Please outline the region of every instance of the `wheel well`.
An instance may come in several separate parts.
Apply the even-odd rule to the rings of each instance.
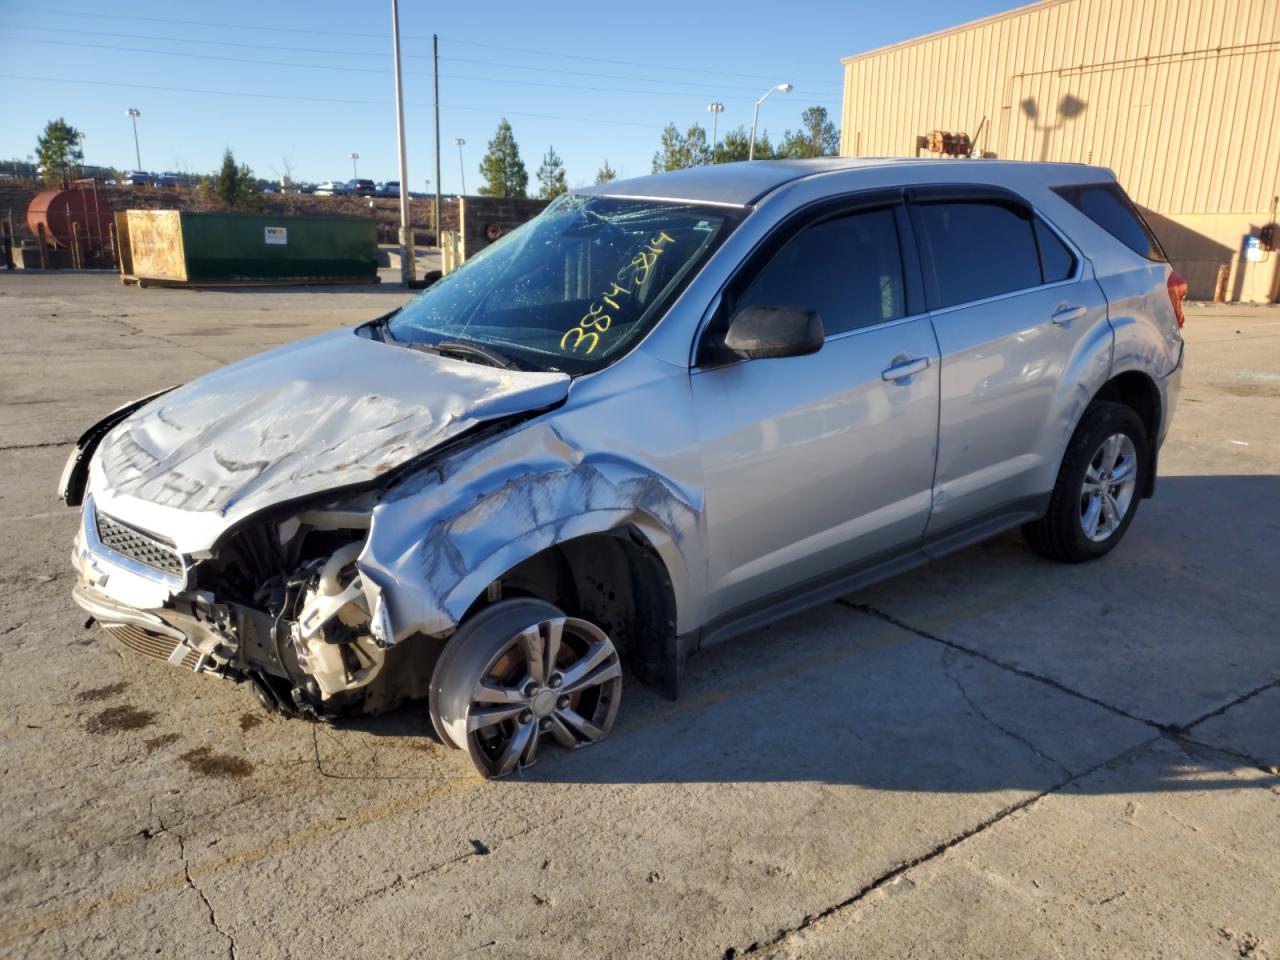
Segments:
[[[502,596],[534,596],[554,604],[568,614],[594,622],[607,633],[641,680],[673,690],[676,678],[667,674],[676,668],[672,657],[677,619],[674,594],[666,566],[641,533],[629,526],[617,530],[575,538],[544,550],[507,571],[476,603],[467,615]]]
[[[1144,424],[1148,442],[1148,468],[1142,496],[1149,497],[1154,492],[1157,452],[1157,440],[1161,417],[1159,392],[1153,380],[1145,374],[1137,371],[1129,371],[1112,378],[1098,392],[1094,398],[1127,405],[1136,412]]]

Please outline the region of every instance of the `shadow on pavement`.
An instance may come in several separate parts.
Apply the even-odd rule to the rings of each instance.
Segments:
[[[813,781],[909,792],[973,792],[1050,788],[1161,734],[1161,725],[1191,723],[1280,677],[1280,512],[1280,478],[1272,476],[1162,477],[1155,499],[1145,502],[1125,542],[1103,561],[1077,566],[1056,565],[1033,554],[1016,534],[1005,535],[908,575],[691,657],[686,694],[672,704],[629,677],[618,723],[605,744],[567,756],[555,749],[519,776],[534,781],[608,783]],[[345,730],[378,738],[433,737],[423,705],[413,704],[388,715],[349,722]],[[1152,789],[1238,788],[1236,778],[1183,780],[1176,762]],[[886,610],[908,630],[853,607],[853,603]],[[1148,702],[1163,709],[1155,721],[1139,708]]]

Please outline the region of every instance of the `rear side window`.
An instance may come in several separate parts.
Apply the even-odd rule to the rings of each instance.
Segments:
[[[1075,257],[1050,228],[1037,218],[1034,222],[1035,232],[1041,260],[1043,280],[1046,284],[1068,279],[1075,271]]]
[[[807,227],[789,241],[766,265],[735,306],[738,311],[751,306],[783,306],[815,310],[821,318],[827,336],[901,317],[906,314],[902,257],[893,209],[888,208],[848,214]]]
[[[924,204],[917,206],[918,225],[932,256],[941,308],[1041,285],[1042,272],[1032,220],[1028,214],[1009,205],[982,201],[950,201]]]
[[[1104,183],[1055,188],[1056,193],[1137,254],[1151,260],[1163,261],[1167,259],[1158,241],[1135,206],[1117,183]]]

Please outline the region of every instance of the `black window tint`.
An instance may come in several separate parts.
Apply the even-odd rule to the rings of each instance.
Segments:
[[[1056,192],[1101,227],[1140,256],[1157,261],[1165,261],[1166,257],[1159,243],[1137,210],[1118,184],[1107,183],[1072,187],[1057,188]]]
[[[939,306],[944,307],[1037,286],[1041,283],[1041,269],[1031,222],[1028,216],[1010,206],[987,202],[962,201],[925,204],[919,207],[920,226],[932,253],[940,301]]]
[[[1073,274],[1075,266],[1075,258],[1054,232],[1040,220],[1035,219],[1035,231],[1041,259],[1043,282],[1049,283],[1065,280]]]
[[[787,243],[778,254],[771,259],[737,304],[737,309],[763,305],[785,306],[816,310],[828,335],[901,317],[906,313],[902,262],[893,210],[883,209],[847,215],[808,227]]]

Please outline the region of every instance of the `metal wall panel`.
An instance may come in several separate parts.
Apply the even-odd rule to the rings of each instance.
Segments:
[[[1165,214],[1265,213],[1280,187],[1280,0],[1047,0],[1018,10],[846,60],[841,152],[847,155],[912,155],[917,136],[934,129],[975,133],[984,115],[988,120],[976,146],[1004,158],[1094,163],[1112,168],[1138,203]]]

